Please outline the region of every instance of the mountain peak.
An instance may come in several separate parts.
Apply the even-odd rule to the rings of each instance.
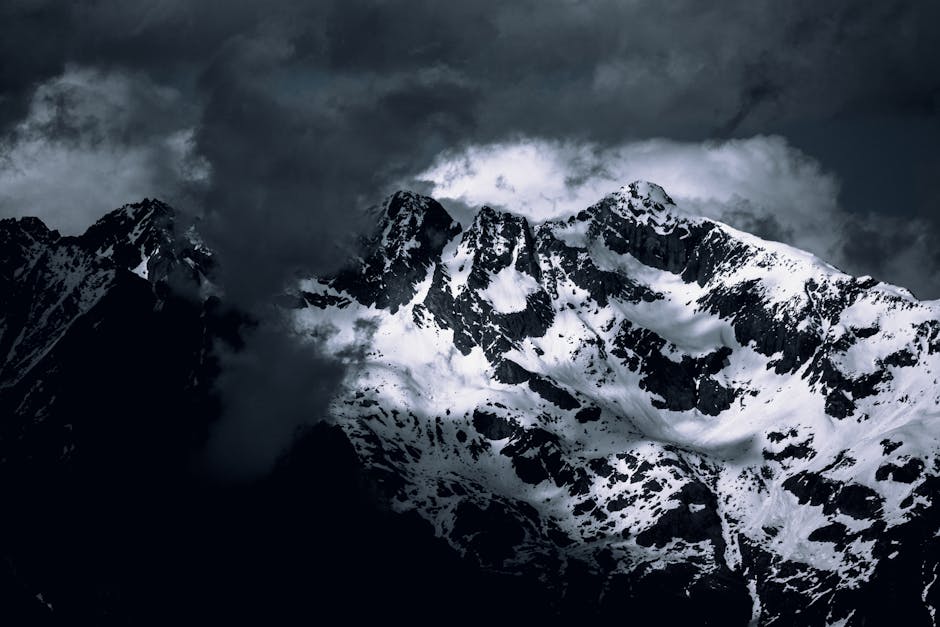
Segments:
[[[460,227],[440,204],[433,199],[410,191],[397,191],[387,199],[380,210],[378,223],[372,235],[363,240],[361,256],[329,280],[335,289],[345,291],[362,302],[370,302],[379,307],[389,307],[396,311],[398,306],[414,297],[414,281],[423,275],[447,242],[460,232]]]
[[[429,208],[433,199],[408,190],[398,190],[388,197],[383,206],[384,215],[391,219],[398,217],[400,213],[404,215],[416,213],[421,213]]]
[[[505,223],[514,223],[520,225],[527,225],[528,223],[525,217],[509,212],[497,210],[488,205],[483,205],[474,217],[473,223],[477,229],[481,229],[490,228],[494,225]]]
[[[476,214],[468,230],[467,238],[475,242],[477,246],[498,247],[509,244],[509,239],[513,240],[527,233],[531,233],[531,229],[528,221],[525,217],[508,212],[494,209],[485,204]]]
[[[410,190],[397,190],[386,198],[382,204],[377,207],[377,221],[380,229],[386,225],[393,222],[405,224],[411,221],[416,226],[421,226],[427,218],[431,224],[440,223],[449,223],[453,220],[450,215],[435,199]]]
[[[644,180],[636,180],[625,186],[620,189],[619,193],[641,202],[644,206],[661,210],[667,205],[675,206],[675,202],[672,199],[660,185]]]
[[[3,250],[8,253],[15,248],[19,248],[33,244],[41,244],[56,240],[60,237],[59,231],[50,229],[39,217],[13,217],[0,219],[0,244]]]
[[[175,225],[175,211],[164,202],[148,198],[140,202],[129,204],[108,213],[87,229],[81,237],[83,244],[101,257],[110,257],[119,265],[131,270],[147,279],[146,265],[149,259],[162,249],[165,253],[174,247],[177,236]]]
[[[422,254],[418,252],[425,248],[437,248],[438,244],[443,244],[442,239],[451,239],[453,232],[459,232],[460,228],[443,206],[432,198],[411,191],[399,190],[390,196],[384,203],[377,226],[372,236],[365,243],[367,255],[379,253],[387,259]]]
[[[370,248],[380,247],[385,255],[393,257],[406,254],[422,245],[435,242],[458,227],[448,212],[435,199],[409,191],[399,190],[387,198],[383,206],[375,232],[366,245]]]
[[[175,217],[175,210],[167,204],[157,199],[146,198],[139,202],[127,204],[106,214],[86,230],[85,236],[95,237],[98,232],[110,230],[129,233],[135,229],[140,231],[151,226],[170,227]]]
[[[672,199],[661,186],[645,181],[635,181],[627,185],[623,186],[600,201],[595,207],[599,205],[604,208],[612,210],[620,215],[633,220],[641,220],[659,226],[674,225],[680,221],[686,221],[690,217]]]
[[[7,232],[18,231],[38,239],[56,238],[59,236],[58,231],[50,229],[40,218],[31,216],[25,216],[23,217],[13,217],[0,219],[0,230]]]

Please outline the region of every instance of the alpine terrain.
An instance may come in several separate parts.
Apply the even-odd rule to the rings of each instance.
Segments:
[[[866,277],[852,277],[807,253],[686,213],[656,184],[635,181],[569,217],[537,224],[485,206],[464,226],[434,199],[399,191],[376,210],[376,225],[357,257],[335,274],[298,279],[278,310],[299,344],[344,360],[347,371],[326,416],[286,453],[269,481],[312,512],[310,520],[342,516],[319,540],[309,567],[354,563],[350,583],[327,589],[343,598],[382,599],[376,613],[434,608],[436,620],[612,617],[625,624],[804,625],[935,625],[940,593],[940,301],[920,302],[909,291]],[[226,497],[209,505],[185,474],[217,417],[218,348],[237,351],[251,317],[225,305],[224,290],[213,283],[215,258],[194,229],[178,229],[169,206],[150,200],[112,212],[79,237],[62,237],[35,219],[0,220],[0,480],[13,515],[2,524],[2,583],[20,609],[55,615],[57,604],[106,622],[135,603],[120,574],[146,570],[129,564],[165,559],[182,536],[197,544],[239,522]],[[193,601],[207,607],[236,588],[213,587],[229,566],[192,571],[182,564],[158,584],[140,575],[147,591],[192,576]],[[242,564],[243,541],[231,538],[206,562]],[[192,512],[223,511],[198,542],[191,540]],[[105,539],[115,536],[154,547],[128,558]],[[283,594],[301,607],[314,588],[296,587]],[[270,574],[277,566],[254,554],[244,561]],[[145,543],[136,534],[141,519],[153,533]],[[395,580],[411,566],[423,573]],[[167,514],[168,502],[187,514]]]

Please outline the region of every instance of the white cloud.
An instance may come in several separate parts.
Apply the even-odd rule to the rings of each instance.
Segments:
[[[459,152],[445,153],[417,179],[432,183],[432,195],[473,205],[492,204],[537,221],[577,212],[624,184],[640,179],[659,183],[687,211],[725,221],[753,230],[764,230],[764,235],[789,239],[801,246],[830,259],[837,255],[845,215],[838,206],[838,182],[814,161],[778,137],[760,137],[722,142],[688,143],[658,139],[635,142],[611,148],[567,142],[530,140],[469,147]]]
[[[66,233],[79,233],[108,210],[149,196],[177,202],[193,186],[204,184],[209,176],[208,165],[194,153],[193,129],[178,92],[157,85],[138,75],[92,70],[70,67],[61,75],[39,86],[34,93],[27,116],[7,136],[0,138],[0,216],[38,215],[50,226]]]
[[[430,195],[459,207],[489,205],[523,215],[535,222],[575,213],[632,180],[647,180],[660,184],[687,213],[714,218],[769,239],[783,240],[855,274],[870,274],[905,286],[926,297],[939,295],[934,272],[924,270],[935,266],[927,224],[881,215],[848,214],[838,203],[840,182],[816,161],[777,136],[757,136],[747,139],[697,143],[655,139],[608,147],[584,143],[528,139],[468,147],[440,154],[431,167],[414,178],[430,186]],[[891,203],[891,187],[885,187],[885,203]]]

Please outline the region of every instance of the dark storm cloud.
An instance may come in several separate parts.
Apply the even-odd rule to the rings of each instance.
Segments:
[[[328,403],[343,379],[344,369],[336,361],[309,345],[300,343],[285,329],[279,329],[273,321],[266,321],[245,335],[245,349],[236,351],[226,348],[219,349],[222,370],[217,384],[222,393],[223,419],[213,425],[209,437],[206,460],[211,476],[227,480],[240,481],[253,479],[269,471],[287,446],[304,428],[326,414]]]
[[[381,199],[397,182],[425,169],[441,150],[520,137],[586,141],[605,147],[656,136],[693,142],[728,135],[795,133],[811,143],[834,120],[856,116],[937,116],[940,81],[940,5],[929,1],[899,0],[876,3],[765,0],[709,3],[685,0],[647,2],[552,0],[438,2],[430,0],[382,1],[84,1],[11,0],[0,5],[0,134],[7,153],[24,156],[0,178],[0,212],[17,213],[37,196],[13,170],[36,167],[21,132],[38,92],[71,72],[92,72],[178,94],[168,107],[155,108],[133,96],[116,100],[122,124],[90,129],[71,123],[68,105],[59,110],[57,121],[30,136],[48,148],[38,162],[67,164],[47,171],[38,212],[53,222],[71,210],[90,221],[69,199],[94,196],[94,177],[113,173],[103,186],[126,194],[150,195],[153,186],[176,190],[184,210],[203,214],[202,229],[221,259],[223,289],[249,308],[263,302],[296,272],[334,269],[345,257],[348,241],[366,227],[360,209]],[[76,146],[100,166],[83,174],[92,184],[78,192],[67,183]],[[144,146],[191,137],[191,149],[147,154]],[[192,176],[187,161],[202,159],[208,177]],[[914,264],[933,277],[936,264]],[[887,158],[903,163],[915,158],[901,153]],[[937,197],[932,184],[922,197]],[[877,161],[862,173],[877,172]]]
[[[285,271],[296,269],[319,270],[336,267],[349,252],[343,246],[347,235],[360,230],[361,209],[385,195],[389,181],[399,179],[447,145],[459,140],[472,124],[473,90],[451,71],[433,67],[409,73],[360,76],[339,76],[309,69],[279,32],[255,39],[236,39],[204,74],[199,86],[208,99],[197,137],[201,152],[212,165],[212,187],[206,199],[208,237],[229,261],[225,270],[238,277],[238,288],[248,298],[270,295]]]
[[[936,5],[930,2],[750,2],[746,3],[525,1],[511,3],[479,2],[445,6],[435,2],[236,2],[86,3],[12,2],[3,8],[4,95],[22,104],[24,93],[38,81],[61,72],[65,62],[142,67],[167,81],[192,79],[217,55],[238,54],[229,44],[233,37],[255,37],[266,30],[294,49],[289,56],[302,67],[368,79],[373,74],[440,66],[452,67],[490,89],[486,99],[504,111],[489,110],[487,124],[508,126],[510,130],[558,132],[556,114],[590,110],[604,114],[600,119],[567,121],[562,132],[587,128],[601,134],[642,121],[652,126],[630,131],[642,135],[669,133],[684,127],[690,132],[708,132],[716,126],[695,129],[696,122],[728,122],[746,116],[769,100],[775,116],[824,116],[846,108],[935,110],[937,94]],[[537,111],[525,108],[548,94]]]
[[[276,238],[288,231],[287,256],[305,256],[292,245],[296,212],[347,216],[351,196],[374,200],[399,170],[420,171],[438,150],[463,141],[491,141],[512,134],[551,138],[577,138],[610,143],[657,136],[697,140],[719,133],[760,134],[793,124],[804,127],[853,113],[936,115],[940,70],[937,3],[906,0],[880,3],[834,2],[579,2],[567,0],[455,3],[416,0],[400,2],[95,2],[63,3],[34,0],[4,3],[1,22],[3,120],[21,120],[34,87],[64,71],[66,63],[145,73],[151,80],[177,89],[202,109],[197,140],[217,176],[205,205],[212,210],[256,222],[260,213],[280,216],[261,225]],[[236,196],[255,198],[232,210],[227,201]],[[317,230],[331,234],[334,225],[327,219]],[[320,189],[319,202],[307,191]],[[242,185],[232,192],[233,177]]]

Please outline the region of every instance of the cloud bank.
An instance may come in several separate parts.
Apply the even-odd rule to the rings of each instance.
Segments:
[[[933,258],[929,241],[930,223],[916,218],[897,218],[889,214],[849,214],[839,203],[840,181],[816,161],[777,136],[757,136],[746,139],[694,142],[654,139],[609,146],[587,143],[532,139],[472,146],[440,154],[431,167],[415,177],[436,197],[474,208],[486,204],[525,216],[535,222],[573,214],[630,181],[641,179],[661,184],[685,211],[722,221],[743,230],[805,249],[853,274],[869,274],[908,287],[927,297],[940,295],[940,284],[922,269],[924,262]],[[896,202],[890,180],[884,188],[884,203]]]
[[[0,215],[36,214],[63,230],[74,230],[114,206],[154,194],[204,216],[203,229],[231,275],[230,288],[243,301],[264,300],[299,268],[315,271],[336,266],[343,257],[342,244],[369,226],[358,210],[381,199],[402,177],[426,170],[441,151],[526,137],[612,150],[664,136],[681,145],[738,138],[782,136],[824,141],[835,120],[863,129],[871,116],[904,121],[911,132],[940,126],[940,4],[915,0],[890,0],[880,3],[757,0],[703,4],[694,0],[655,2],[528,0],[510,3],[483,0],[472,5],[415,0],[391,3],[379,0],[165,1],[157,4],[135,0],[65,3],[49,0],[13,0],[0,6],[0,58],[17,61],[0,64],[0,142],[8,156],[0,167]],[[881,152],[873,144],[862,157],[849,159],[856,180],[843,180],[854,190],[888,159],[899,173],[914,172],[929,156],[925,150]],[[867,203],[846,209],[894,217],[898,208]],[[936,203],[935,176],[917,193],[920,205]],[[785,229],[793,221],[782,215],[787,207],[774,216]],[[832,147],[833,160],[850,148]]]
[[[196,153],[192,112],[177,90],[156,84],[143,75],[70,67],[61,75],[41,84],[33,93],[25,118],[15,125],[0,142],[0,216],[39,216],[66,234],[78,234],[109,210],[146,197],[158,197],[182,207],[209,182],[210,165]]]

